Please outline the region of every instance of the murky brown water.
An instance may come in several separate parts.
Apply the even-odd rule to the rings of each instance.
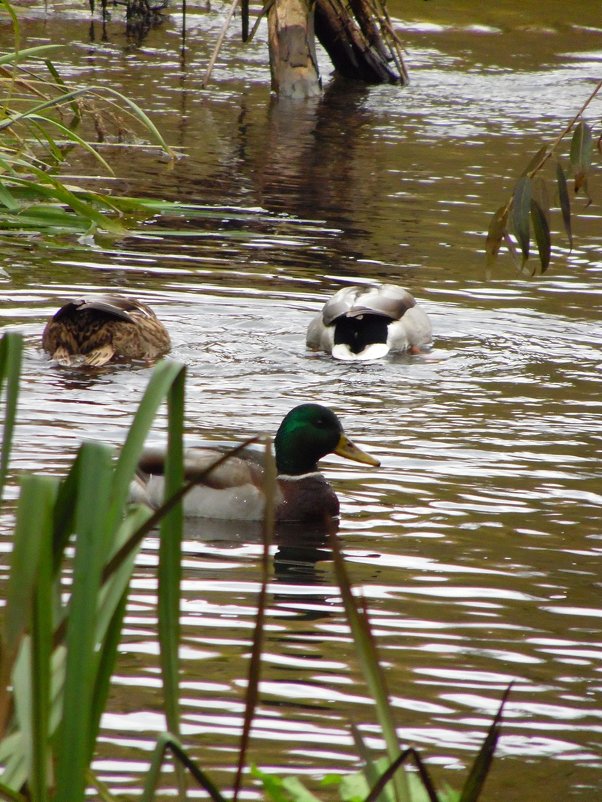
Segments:
[[[244,49],[233,27],[207,92],[199,88],[224,12],[222,5],[189,7],[186,59],[180,53],[181,16],[175,12],[136,49],[127,45],[117,11],[104,40],[98,22],[91,43],[86,10],[68,6],[53,17],[28,9],[23,26],[27,44],[50,40],[70,43],[56,60],[64,73],[91,84],[109,82],[143,104],[184,157],[170,169],[149,153],[115,155],[116,190],[208,205],[206,216],[152,221],[140,236],[94,247],[21,240],[3,251],[9,279],[0,284],[0,313],[5,326],[25,332],[28,346],[14,469],[63,472],[82,437],[120,443],[149,376],[148,368],[113,368],[88,377],[49,365],[37,346],[43,320],[65,297],[85,291],[122,289],[151,303],[174,335],[173,357],[189,365],[187,406],[191,435],[230,437],[275,430],[285,411],[300,401],[319,400],[338,411],[351,435],[383,460],[379,471],[324,461],[344,505],[340,534],[354,582],[368,600],[404,739],[418,746],[439,776],[457,787],[509,680],[516,681],[486,799],[591,802],[602,792],[602,646],[600,490],[599,486],[602,254],[599,169],[591,181],[595,203],[586,210],[578,199],[573,253],[556,232],[553,264],[546,278],[518,279],[507,255],[490,278],[483,271],[484,230],[531,154],[557,135],[601,76],[602,23],[597,2],[514,2],[477,12],[469,2],[393,2],[392,14],[404,24],[410,87],[327,87],[322,100],[298,105],[270,101],[265,29]],[[260,767],[310,776],[357,766],[348,723],[354,719],[379,747],[379,734],[348,636],[327,553],[303,556],[286,550],[275,558],[261,702],[251,756]],[[259,572],[259,547],[248,532],[233,538],[206,530],[191,533],[184,546],[184,733],[192,752],[227,787],[240,726],[248,644]],[[304,332],[311,315],[335,288],[355,280],[392,280],[411,288],[432,317],[436,340],[431,355],[349,366],[304,352]],[[111,713],[105,717],[104,774],[114,789],[138,788],[152,742],[164,725],[159,709],[154,610],[156,540],[149,539],[137,573]],[[74,179],[88,163],[73,162]],[[599,101],[588,118],[600,119]]]

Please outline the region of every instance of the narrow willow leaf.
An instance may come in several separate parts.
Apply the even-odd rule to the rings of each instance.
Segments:
[[[531,218],[533,225],[535,239],[537,244],[542,273],[545,273],[550,263],[551,251],[551,241],[549,225],[543,210],[536,200],[532,198],[531,205]]]
[[[507,204],[498,209],[493,215],[489,226],[486,241],[486,257],[487,265],[491,265],[494,262],[504,237],[507,232],[507,227],[509,208]]]
[[[588,189],[588,174],[591,166],[593,151],[593,141],[591,128],[583,119],[576,127],[571,141],[570,158],[573,172],[574,182],[574,190],[576,194],[583,189],[588,200],[588,206],[592,201]]]
[[[571,221],[571,214],[570,199],[566,177],[564,170],[559,159],[556,163],[556,174],[560,207],[565,230],[569,243],[570,250],[572,251],[573,245],[573,241]]]
[[[548,145],[543,145],[532,158],[522,173],[522,175],[531,177],[531,174],[534,173],[544,164],[548,157]]]
[[[586,206],[589,206],[592,202],[592,198],[590,192],[589,193],[588,177],[586,173],[581,173],[576,175],[574,181],[574,190],[577,195],[582,189],[587,200]]]
[[[521,250],[524,264],[529,256],[530,235],[529,224],[529,217],[531,201],[531,178],[523,176],[518,181],[513,194],[513,198],[511,219],[513,232],[516,237]]]
[[[541,177],[535,177],[532,181],[532,198],[539,206],[544,215],[549,227],[551,218],[550,209],[550,194],[548,188],[548,182]]]
[[[499,737],[503,710],[513,685],[511,682],[503,695],[501,703],[479,752],[472,766],[461,793],[460,802],[477,802],[490,769]]]
[[[575,128],[571,142],[570,153],[570,159],[574,175],[581,173],[587,173],[591,165],[593,150],[592,128],[586,122],[582,120]]]

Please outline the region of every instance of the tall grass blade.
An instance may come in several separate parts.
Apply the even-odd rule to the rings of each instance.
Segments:
[[[489,729],[488,733],[472,766],[461,793],[460,802],[477,802],[490,769],[500,732],[503,710],[514,683],[512,681],[505,691],[499,708]]]
[[[44,777],[47,766],[47,747],[49,712],[49,665],[52,631],[52,625],[48,618],[51,608],[49,603],[50,549],[52,526],[52,508],[56,493],[57,481],[51,478],[25,476],[17,508],[15,531],[5,611],[0,694],[0,737],[6,734],[12,700],[21,725],[19,746],[4,763],[3,781],[17,789],[26,781],[38,790],[45,787]],[[45,597],[46,611],[39,608],[44,602]],[[43,560],[47,563],[40,567]]]
[[[377,767],[372,759],[371,753],[360,732],[357,726],[352,722],[351,727],[351,731],[356,751],[364,763],[363,774],[373,794],[375,788],[382,778]],[[385,789],[381,794],[380,790],[375,797],[376,802],[390,802],[390,797]]]
[[[385,677],[378,658],[376,645],[370,627],[366,610],[352,593],[351,586],[336,534],[336,530],[332,529],[330,533],[330,541],[333,553],[335,572],[346,614],[361,668],[370,693],[375,703],[377,715],[385,742],[388,759],[391,763],[399,758],[400,750]],[[405,772],[398,772],[393,779],[393,785],[398,802],[410,802],[410,796]]]
[[[52,570],[52,555],[53,503],[56,497],[55,486],[47,481],[45,477],[32,477],[39,480],[40,489],[46,497],[42,499],[45,516],[42,536],[38,538],[40,547],[39,566],[35,591],[31,629],[31,677],[32,719],[31,724],[32,762],[29,780],[33,799],[37,802],[46,802],[49,797],[49,789],[52,783],[49,775],[50,759],[51,681],[51,658],[53,647],[53,616],[54,592]]]
[[[163,683],[163,701],[168,729],[180,737],[179,708],[180,695],[179,682],[179,664],[181,581],[181,547],[183,523],[182,505],[180,501],[163,517],[160,527],[158,617],[160,655]],[[182,487],[184,477],[183,458],[184,402],[184,390],[185,370],[180,370],[170,388],[168,398],[168,439],[165,469],[165,485],[164,492],[166,499]],[[177,771],[181,799],[185,797],[184,775]]]
[[[263,524],[263,548],[261,566],[261,586],[257,606],[256,618],[249,667],[244,717],[235,778],[233,800],[236,802],[241,787],[243,770],[245,765],[252,723],[259,697],[259,688],[262,650],[264,635],[265,614],[267,602],[267,591],[270,572],[270,548],[273,538],[275,519],[275,502],[277,490],[277,471],[270,438],[265,438],[265,445],[263,490],[266,500]]]
[[[111,544],[112,531],[106,527],[109,506],[112,476],[111,449],[97,443],[86,443],[80,448],[79,477],[75,523],[77,533],[66,639],[67,656],[62,719],[57,739],[56,780],[55,802],[78,802],[85,797],[85,775],[89,758],[90,728],[93,705],[91,695],[94,687],[98,656],[96,650],[96,608],[103,567]]]
[[[177,739],[171,733],[163,733],[158,739],[147,775],[140,802],[155,802],[160,775],[165,754],[168,750],[172,752],[182,766],[189,770],[193,777],[208,794],[213,802],[227,802],[217,788],[204,772],[198,768],[194,762],[190,759]]]
[[[145,521],[122,545],[111,558],[105,567],[103,574],[104,580],[112,575],[123,561],[140,543],[145,535],[157,527],[164,516],[170,510],[197,484],[202,481],[214,469],[252,444],[257,442],[258,438],[254,437],[243,442],[219,457],[203,471],[197,474],[166,500],[160,507],[147,517]]]
[[[16,51],[0,56],[0,66],[16,63],[33,58],[41,58],[47,56],[50,52],[55,52],[64,46],[49,44],[47,45],[41,45]],[[8,3],[2,3],[6,9],[8,7]]]
[[[90,724],[88,732],[88,760],[92,759],[98,736],[101,718],[105,710],[110,689],[110,685],[119,646],[121,642],[122,629],[127,603],[129,584],[114,609],[113,615],[106,629],[105,636],[102,642],[92,696],[90,716]]]
[[[47,532],[47,521],[52,512],[52,506],[57,487],[57,481],[47,477],[33,477],[25,476],[22,481],[21,491],[17,507],[16,520],[11,560],[11,566],[6,594],[6,605],[4,613],[3,643],[0,679],[0,737],[5,734],[9,711],[10,697],[8,688],[9,680],[23,635],[29,628],[32,615],[32,603],[38,578],[39,562],[44,551],[43,540]]]
[[[412,746],[403,751],[398,757],[383,773],[366,798],[363,802],[376,802],[397,771],[408,758],[413,758],[415,764],[418,769],[418,775],[420,779],[419,792],[422,800],[425,794],[428,798],[429,802],[440,802],[439,798],[429,774],[418,752]],[[414,793],[409,792],[410,799],[414,799]],[[415,775],[409,775],[408,780],[412,777]]]
[[[22,337],[15,333],[6,333],[0,341],[0,394],[5,393],[2,435],[2,442],[0,448],[0,503],[3,497],[3,491],[7,476],[9,461],[16,418],[16,414],[19,390],[19,384],[22,356]]]
[[[109,525],[114,528],[120,519],[129,494],[129,486],[136,469],[144,443],[153,423],[159,407],[166,398],[170,388],[184,368],[180,363],[170,360],[163,360],[154,367],[152,375],[129,430],[126,440],[120,452],[115,469],[112,498],[108,521]]]

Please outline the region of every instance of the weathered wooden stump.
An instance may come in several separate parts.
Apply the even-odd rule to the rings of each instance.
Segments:
[[[306,0],[275,0],[268,14],[268,27],[270,62],[273,91],[281,96],[297,98],[315,97],[321,93],[321,80],[319,74],[315,50],[313,2],[311,6]]]
[[[372,83],[407,83],[407,75],[401,56],[401,51],[382,1],[378,7],[373,0],[274,0],[268,13],[269,48],[273,91],[280,96],[299,98],[317,96],[321,91],[321,81],[317,64],[314,33],[328,53],[337,73],[345,77]],[[376,15],[379,8],[384,17]]]

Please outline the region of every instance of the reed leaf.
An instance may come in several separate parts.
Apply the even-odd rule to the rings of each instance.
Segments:
[[[461,793],[460,802],[477,802],[490,769],[500,732],[503,710],[514,683],[511,682],[504,692],[499,708],[494,718],[479,752],[472,766]]]
[[[371,696],[374,701],[379,722],[385,742],[388,759],[391,763],[399,758],[400,750],[384,672],[378,658],[376,646],[369,623],[366,610],[358,599],[353,595],[345,564],[334,528],[330,533],[330,541],[332,549],[336,577],[361,668]],[[398,802],[410,802],[411,799],[405,772],[397,772],[393,778],[393,785]]]
[[[0,504],[3,497],[3,491],[7,476],[11,449],[16,417],[17,406],[19,391],[19,381],[22,357],[22,337],[15,333],[7,333],[0,339],[0,398],[4,393],[4,411],[2,429],[2,441],[0,445]]]
[[[80,450],[79,479],[76,503],[75,528],[77,532],[66,638],[67,656],[62,720],[58,736],[60,747],[57,751],[55,802],[77,802],[84,799],[85,791],[85,773],[89,758],[88,751],[91,717],[93,707],[91,694],[95,683],[97,661],[96,642],[96,604],[101,581],[102,571],[111,543],[112,530],[106,526],[112,480],[111,450],[99,443],[85,443]]]
[[[270,575],[270,548],[273,538],[275,519],[275,502],[277,490],[277,471],[270,438],[265,438],[263,489],[266,501],[263,524],[263,546],[261,566],[261,585],[257,605],[257,610],[249,666],[244,716],[234,786],[233,800],[236,802],[242,783],[242,776],[248,748],[252,723],[259,698],[259,688],[261,664],[261,656],[263,645],[268,583]]]
[[[29,119],[35,123],[45,123],[51,126],[64,136],[69,144],[79,146],[93,156],[109,174],[113,175],[114,173],[108,162],[101,155],[98,150],[75,132],[58,121],[53,119],[36,115],[31,115]],[[54,144],[54,138],[46,133],[43,127],[40,124],[40,129],[44,134],[46,140],[50,146]],[[62,160],[62,154],[60,154],[61,158],[57,160]]]
[[[53,503],[56,496],[54,483],[44,481],[45,477],[33,477],[43,480],[39,488],[46,493],[44,508],[46,514],[43,522],[43,533],[39,540],[40,551],[36,585],[34,594],[31,630],[31,677],[32,719],[31,724],[32,762],[28,784],[31,788],[32,796],[36,802],[46,802],[49,798],[49,789],[52,784],[49,774],[51,753],[50,748],[51,704],[51,659],[53,647],[53,596],[52,557]]]
[[[170,733],[164,733],[159,736],[147,774],[143,791],[140,802],[155,802],[157,790],[164,758],[166,752],[171,751],[174,756],[192,775],[202,788],[206,791],[213,802],[227,802],[217,788],[205,773],[190,759],[177,739]]]
[[[123,508],[129,495],[129,486],[136,470],[141,452],[160,405],[164,402],[170,388],[185,367],[181,364],[172,360],[165,359],[156,364],[124,443],[119,454],[114,474],[112,500],[109,518],[109,523],[113,528],[121,516]]]
[[[178,502],[162,519],[160,529],[158,619],[161,667],[162,671],[164,708],[169,730],[179,737],[179,652],[180,630],[181,564],[181,546],[183,523],[182,503]],[[181,369],[175,376],[168,393],[168,439],[166,455],[164,495],[168,498],[182,487],[184,477],[183,460],[184,392],[185,369]]]
[[[28,48],[17,50],[0,56],[0,66],[14,64],[34,58],[44,58],[51,53],[61,49],[63,45],[50,44],[45,45],[40,45]],[[9,4],[3,2],[5,9],[9,7]]]
[[[6,594],[6,605],[4,615],[4,633],[3,666],[8,659],[9,666],[15,656],[24,632],[28,630],[32,612],[32,602],[38,574],[40,557],[43,552],[43,542],[47,529],[48,516],[52,511],[58,487],[58,481],[49,477],[35,477],[26,475],[22,478],[19,500],[17,506],[15,528],[10,563],[10,570]]]

